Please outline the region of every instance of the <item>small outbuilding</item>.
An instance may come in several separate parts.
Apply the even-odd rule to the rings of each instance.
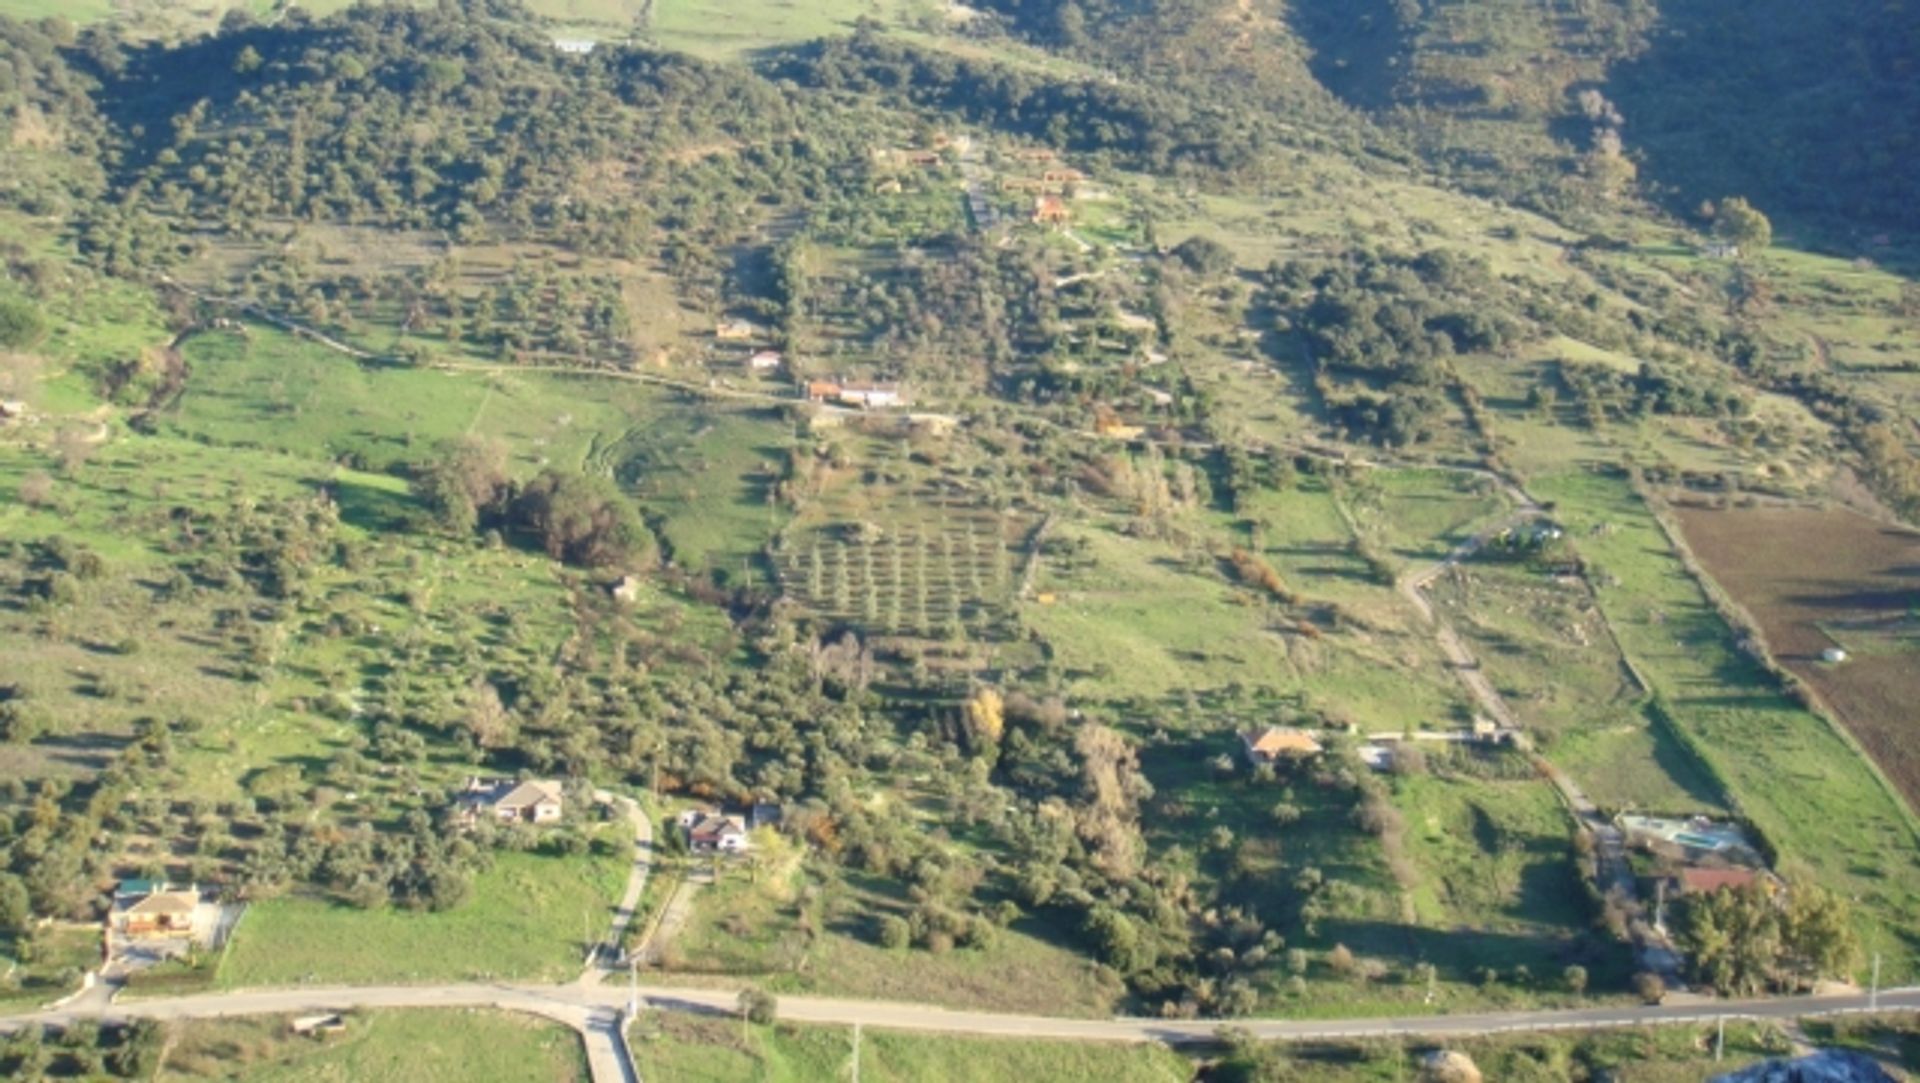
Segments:
[[[1071,213],[1067,204],[1057,196],[1043,195],[1036,199],[1031,220],[1036,224],[1054,226],[1064,226],[1070,221]]]
[[[1297,762],[1319,756],[1324,750],[1320,742],[1304,730],[1293,727],[1270,726],[1261,730],[1244,731],[1240,735],[1247,758],[1254,764],[1273,764],[1277,762]]]
[[[340,1013],[323,1013],[296,1017],[290,1021],[291,1032],[298,1036],[328,1035],[343,1032],[346,1028],[345,1018]]]
[[[721,341],[749,341],[759,336],[760,330],[753,322],[743,319],[733,318],[724,320],[716,325],[715,338]]]
[[[834,397],[843,404],[870,408],[898,406],[902,397],[899,385],[889,383],[849,383],[840,387]]]

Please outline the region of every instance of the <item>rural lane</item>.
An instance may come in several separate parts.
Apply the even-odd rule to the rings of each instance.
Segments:
[[[596,984],[605,974],[620,968],[622,958],[621,941],[636,912],[652,867],[653,843],[653,824],[634,799],[601,790],[595,793],[596,801],[623,808],[633,829],[633,847],[630,871],[621,900],[614,910],[609,931],[604,941],[594,947],[578,980],[581,985]]]
[[[596,801],[623,809],[633,831],[631,866],[621,901],[614,910],[607,937],[591,949],[575,987],[595,989],[608,974],[617,972],[622,956],[621,941],[636,912],[652,867],[653,823],[635,799],[600,790],[594,793]],[[571,1010],[543,1013],[576,1029],[582,1037],[592,1079],[597,1083],[641,1083],[625,1034],[627,1020],[624,1004],[613,1006],[596,1004],[581,1006]]]
[[[1297,1041],[1366,1038],[1448,1038],[1523,1031],[1609,1028],[1736,1019],[1781,1020],[1882,1010],[1920,1010],[1920,987],[1879,993],[1727,1000],[1692,998],[1677,1004],[1608,1006],[1563,1010],[1329,1020],[1230,1019],[1226,1020],[1167,1020],[1147,1018],[1076,1019],[946,1009],[919,1004],[805,996],[781,996],[779,1016],[789,1022],[996,1037],[1185,1044],[1213,1041],[1222,1027],[1234,1027],[1262,1040]],[[490,1007],[556,1019],[578,1028],[610,1025],[626,1005],[627,990],[616,985],[602,986],[468,983],[432,986],[314,987],[229,992],[117,1003],[103,1009],[60,1009],[0,1018],[0,1031],[38,1023],[65,1024],[85,1017],[114,1022],[140,1019],[177,1020],[367,1008]],[[640,986],[643,1003],[665,1011],[734,1015],[737,991]]]
[[[1395,586],[1433,629],[1435,641],[1452,670],[1483,711],[1503,732],[1519,734],[1521,725],[1460,634],[1424,593],[1436,580],[1471,557],[1496,538],[1545,516],[1545,510],[1516,484],[1492,474],[1518,508],[1499,523],[1464,540],[1433,565],[1400,578]],[[1636,910],[1645,909],[1628,859],[1624,834],[1570,776],[1537,753],[1530,754],[1535,767],[1559,793],[1578,824],[1594,839],[1597,874],[1601,891]],[[1628,926],[1642,968],[1658,974],[1673,988],[1680,984],[1681,960],[1670,941],[1650,924],[1636,919]]]

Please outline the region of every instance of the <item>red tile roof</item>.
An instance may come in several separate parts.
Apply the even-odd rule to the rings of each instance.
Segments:
[[[1742,888],[1757,881],[1759,874],[1752,869],[1740,868],[1710,869],[1705,868],[1687,868],[1680,871],[1679,882],[1683,894],[1705,894],[1724,888],[1735,889]]]

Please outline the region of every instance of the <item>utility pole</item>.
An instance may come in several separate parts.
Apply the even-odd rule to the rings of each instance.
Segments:
[[[627,1011],[629,1021],[637,1019],[638,996],[637,991],[637,960],[630,957],[628,961],[629,977],[629,997]]]
[[[1723,1059],[1724,1049],[1725,1027],[1725,1016],[1718,1017],[1715,1047],[1715,1061],[1719,1062]]]
[[[1882,958],[1880,953],[1876,952],[1873,957],[1872,974],[1869,1003],[1870,1010],[1878,1012],[1878,1000]]]
[[[862,1041],[861,1026],[860,1022],[855,1022],[852,1031],[852,1044],[851,1075],[852,1083],[859,1083],[860,1077],[860,1053]]]

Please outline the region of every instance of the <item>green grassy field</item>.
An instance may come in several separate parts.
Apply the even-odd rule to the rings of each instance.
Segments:
[[[1407,819],[1406,854],[1418,873],[1406,894],[1419,926],[1432,946],[1421,954],[1456,976],[1469,976],[1481,967],[1493,967],[1511,982],[1523,967],[1540,988],[1549,992],[1559,985],[1559,971],[1570,962],[1594,964],[1599,954],[1576,943],[1591,926],[1590,907],[1574,872],[1569,825],[1561,802],[1546,783],[1536,780],[1502,782],[1414,777],[1395,781],[1395,802]],[[1591,974],[1596,989],[1625,978],[1620,974]]]
[[[1180,1083],[1224,1055],[1216,1048],[1183,1055],[1158,1045],[1115,1045],[1037,1040],[955,1038],[866,1030],[860,1037],[860,1079],[908,1083],[970,1083],[1029,1078],[1075,1083],[1098,1080],[1116,1083]],[[1552,1083],[1600,1072],[1621,1083],[1696,1083],[1712,1072],[1732,1070],[1789,1051],[1789,1041],[1777,1025],[1727,1024],[1723,1060],[1714,1057],[1712,1027],[1684,1026],[1572,1036],[1524,1035],[1451,1042],[1447,1047],[1470,1057],[1487,1079],[1513,1083]],[[782,1025],[743,1027],[736,1022],[659,1014],[641,1019],[633,1034],[642,1076],[702,1083],[782,1083],[851,1078],[853,1035],[843,1028]],[[1399,1083],[1416,1078],[1432,1043],[1346,1045],[1271,1045],[1260,1050],[1266,1074],[1252,1076],[1310,1083]],[[1911,1042],[1911,1030],[1865,1023],[1847,1028],[1841,1039],[1858,1043],[1896,1038]],[[1911,1067],[1911,1053],[1895,1058]],[[1229,1057],[1237,1070],[1247,1059]]]
[[[8,937],[0,940],[0,969],[7,977],[0,985],[0,1010],[25,1010],[43,1005],[78,989],[84,972],[98,966],[102,958],[101,931],[96,925],[82,926],[49,926],[32,932],[29,946],[26,937]]]
[[[1033,599],[1021,608],[1022,620],[1047,640],[1055,662],[1080,694],[1153,701],[1178,693],[1232,685],[1272,699],[1305,692],[1366,728],[1396,731],[1429,726],[1454,715],[1458,694],[1422,636],[1391,633],[1391,625],[1372,624],[1377,636],[1309,638],[1297,634],[1294,616],[1276,611],[1226,579],[1212,555],[1151,540],[1128,538],[1113,529],[1064,524],[1054,536],[1078,547],[1072,554],[1042,558]],[[1284,554],[1279,566],[1302,569],[1296,588],[1312,600],[1323,580],[1314,574],[1331,562],[1339,574],[1349,562],[1317,540],[1289,541],[1282,525],[1266,543]],[[1285,503],[1270,518],[1286,524]],[[1344,582],[1330,589],[1337,595],[1355,589]],[[1390,594],[1372,596],[1391,607]]]
[[[648,31],[664,47],[714,59],[742,59],[762,50],[825,36],[850,33],[855,20],[866,17],[888,21],[939,16],[937,6],[924,0],[749,0],[743,4],[726,0],[652,0]]]
[[[673,944],[673,966],[663,976],[711,981],[714,976],[761,981],[775,991],[908,1000],[969,1008],[1094,1016],[1111,1012],[1121,992],[1118,984],[1061,942],[1061,932],[1036,921],[1017,922],[986,948],[957,948],[940,955],[924,950],[890,950],[877,945],[874,930],[880,913],[905,913],[908,903],[898,888],[885,881],[852,873],[824,882],[803,871],[788,879],[755,885],[737,871],[702,892],[692,919]],[[802,931],[803,917],[820,934],[810,937]]]
[[[1585,585],[1509,563],[1480,560],[1436,581],[1427,591],[1441,611],[1466,640],[1485,671],[1541,749],[1604,806],[1712,812],[1724,808],[1715,784],[1671,733],[1648,718],[1640,692],[1613,643],[1611,633]]]
[[[1262,609],[1246,603],[1211,567],[1211,561],[1188,559],[1168,545],[1126,540],[1114,531],[1075,525],[1059,529],[1058,538],[1086,545],[1085,556],[1069,566],[1043,556],[1034,592],[1057,600],[1023,606],[1022,617],[1054,646],[1055,658],[1078,687],[1110,696],[1137,695],[1155,699],[1176,689],[1217,685],[1249,675],[1275,689],[1291,683],[1284,644],[1265,630]]]
[[[1238,518],[1245,525],[1242,533],[1247,543],[1256,547],[1295,588],[1313,599],[1333,601],[1365,613],[1371,621],[1409,625],[1412,616],[1390,586],[1373,581],[1366,564],[1348,549],[1353,537],[1331,488],[1315,479],[1281,491],[1263,490],[1250,494]]]
[[[1722,781],[1731,803],[1781,849],[1783,869],[1807,873],[1828,888],[1853,898],[1870,948],[1886,953],[1892,974],[1920,976],[1920,949],[1906,933],[1920,925],[1920,864],[1909,816],[1860,755],[1823,720],[1786,699],[1771,676],[1737,651],[1728,630],[1670,547],[1662,531],[1624,479],[1590,474],[1570,474],[1540,479],[1534,492],[1550,500],[1593,569],[1600,600],[1626,651],[1663,697],[1675,728]]]
[[[250,450],[271,449],[319,462],[348,462],[380,474],[428,459],[444,441],[470,436],[498,442],[509,450],[516,473],[553,465],[609,474],[656,503],[662,533],[678,563],[739,569],[741,560],[759,551],[784,523],[785,514],[766,497],[790,430],[775,410],[732,404],[679,402],[671,391],[614,376],[520,371],[509,365],[469,367],[456,371],[371,366],[267,328],[251,327],[246,337],[221,334],[197,336],[185,349],[195,377],[167,422],[170,430],[197,442]]]
[[[860,1037],[859,1079],[908,1083],[986,1083],[1022,1079],[1119,1083],[1178,1083],[1192,1078],[1193,1063],[1164,1047],[1032,1040],[969,1039],[865,1030]],[[793,1083],[850,1078],[853,1035],[842,1027],[742,1026],[733,1022],[660,1014],[643,1018],[633,1030],[636,1056],[642,1077],[699,1083]]]
[[[578,1037],[562,1026],[517,1015],[487,1011],[419,1009],[350,1014],[345,1033],[311,1038],[292,1036],[286,1018],[258,1018],[178,1023],[163,1066],[154,1078],[159,1083],[210,1083],[245,1080],[249,1083],[337,1083],[361,1080],[406,1080],[410,1083],[449,1083],[479,1079],[515,1080],[530,1083],[583,1083],[589,1077]]]
[[[501,978],[556,980],[578,973],[588,941],[604,935],[611,907],[624,885],[628,865],[622,857],[561,858],[534,854],[499,853],[492,868],[475,878],[471,896],[460,907],[441,913],[415,913],[389,908],[367,911],[304,896],[270,900],[250,907],[236,932],[218,978],[228,988],[281,985],[304,981],[377,982]]]
[[[115,6],[111,0],[0,0],[0,13],[23,19],[34,19],[55,16],[63,17],[78,23],[82,23],[106,17],[112,13]]]
[[[519,374],[504,366],[497,372],[458,373],[368,365],[269,328],[250,327],[244,336],[216,333],[193,337],[183,350],[194,377],[168,422],[172,429],[197,440],[240,448],[268,448],[323,461],[349,460],[381,473],[425,455],[438,443],[471,434],[507,441],[520,463],[531,465],[542,460],[582,463],[593,441],[602,412],[564,392],[562,383],[536,374]]]
[[[1508,507],[1490,479],[1448,471],[1383,470],[1369,473],[1348,492],[1349,504],[1361,529],[1376,534],[1380,542],[1397,557],[1415,567],[1443,559],[1451,549],[1497,522]]]

